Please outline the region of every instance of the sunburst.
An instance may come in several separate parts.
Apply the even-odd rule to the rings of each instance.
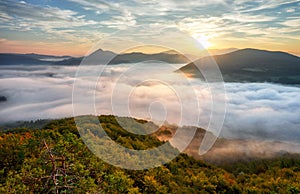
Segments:
[[[208,40],[210,40],[210,37],[205,35],[199,34],[197,34],[193,36],[203,47],[204,48],[206,49],[212,46],[212,43]]]

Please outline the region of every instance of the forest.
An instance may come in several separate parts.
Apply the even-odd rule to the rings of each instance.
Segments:
[[[170,162],[164,165],[155,168],[144,170],[128,170],[116,167],[103,161],[93,154],[82,140],[72,117],[49,121],[41,128],[34,126],[40,126],[43,121],[39,121],[14,128],[2,128],[0,134],[0,193],[300,193],[300,156],[288,154],[278,158],[241,162],[219,166],[212,165],[182,153]],[[153,135],[138,135],[128,132],[120,127],[114,116],[98,116],[102,126],[109,137],[121,145],[134,149],[146,149],[163,144]],[[88,133],[98,133],[92,126],[86,126]],[[122,158],[125,153],[119,153]]]

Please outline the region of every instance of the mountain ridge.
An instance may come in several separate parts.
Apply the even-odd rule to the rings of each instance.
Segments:
[[[217,55],[205,57],[201,58],[182,67],[175,72],[180,72],[184,73],[188,77],[204,79],[204,78],[200,71],[198,70],[197,66],[202,67],[212,65],[212,63],[216,63],[220,69],[223,76],[224,82],[269,82],[285,84],[300,84],[300,58],[294,55],[285,52],[279,51],[271,51],[249,48],[236,51],[222,55]]]

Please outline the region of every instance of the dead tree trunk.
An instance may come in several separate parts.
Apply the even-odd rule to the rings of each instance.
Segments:
[[[51,175],[50,175],[48,180],[47,183],[50,181],[54,182],[53,183],[53,187],[51,190],[53,189],[54,193],[57,194],[61,191],[73,188],[73,186],[68,185],[67,177],[67,173],[66,160],[65,156],[55,156],[52,151],[49,147],[45,140],[44,141],[44,145],[49,156],[49,159],[51,163],[52,167]]]

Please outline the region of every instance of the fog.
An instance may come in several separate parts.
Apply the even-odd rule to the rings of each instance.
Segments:
[[[195,79],[187,79],[183,75],[173,72],[182,65],[167,65],[160,63],[145,63],[141,64],[112,65],[106,67],[98,78],[98,82],[94,82],[95,78],[90,75],[100,66],[83,66],[81,73],[76,77],[77,66],[0,66],[0,96],[5,96],[8,100],[0,102],[0,122],[3,123],[21,120],[30,120],[69,117],[73,116],[72,99],[72,90],[75,79],[84,81],[82,85],[77,85],[81,101],[75,101],[76,107],[80,107],[80,114],[110,114],[148,119],[158,122],[166,122],[182,125],[196,125],[203,128],[207,128],[211,114],[212,101],[210,89],[206,83]],[[300,142],[300,88],[296,86],[291,86],[266,83],[226,83],[226,114],[221,136],[228,138],[235,138],[276,141]],[[85,106],[85,102],[95,99],[95,110]],[[88,89],[88,84],[95,85],[95,90]]]

